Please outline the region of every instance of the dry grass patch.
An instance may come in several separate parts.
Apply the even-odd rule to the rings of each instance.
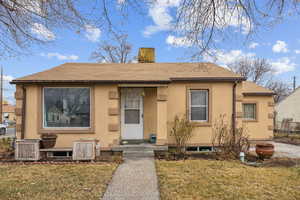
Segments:
[[[55,165],[48,164],[44,165],[0,165],[0,200],[16,200],[20,199],[25,200],[63,200],[90,199],[88,200],[98,199],[102,196],[111,178],[113,173],[117,166],[115,163],[105,163],[101,164],[77,164]]]
[[[195,200],[230,200],[234,199],[243,200],[249,199],[254,200],[270,200],[274,199],[289,200],[293,200],[300,199],[300,167],[296,168],[264,167],[256,168],[243,165],[238,162],[223,161],[201,160],[171,161],[165,161],[157,160],[156,163],[159,180],[161,196],[162,200],[186,199]]]

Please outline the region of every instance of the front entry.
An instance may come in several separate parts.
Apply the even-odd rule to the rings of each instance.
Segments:
[[[141,88],[122,88],[121,91],[121,130],[122,140],[143,140],[143,98],[142,93],[143,95],[143,89]]]

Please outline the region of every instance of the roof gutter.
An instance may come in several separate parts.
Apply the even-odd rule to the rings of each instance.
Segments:
[[[243,95],[246,96],[272,96],[277,94],[273,92],[272,92],[244,92]]]
[[[239,82],[247,80],[243,77],[177,77],[179,78],[175,77],[177,78],[170,78],[171,81],[195,81],[200,82],[198,81],[209,82]]]
[[[234,140],[234,144],[235,143],[236,129],[236,90],[237,82],[234,82],[232,90],[232,132]]]
[[[166,84],[172,82],[169,80],[151,80],[147,81],[143,80],[14,80],[9,83],[14,84],[57,84],[96,84],[94,83],[109,84],[113,83],[116,84],[128,84],[126,83],[135,84]]]
[[[26,89],[24,85],[22,85],[23,94],[22,107],[22,112],[21,127],[21,134],[20,138],[23,139],[25,138],[25,126],[26,110]]]
[[[167,84],[171,82],[184,81],[206,82],[240,82],[245,80],[245,78],[243,77],[174,77],[176,78],[171,78],[168,80],[14,80],[9,83],[14,84],[33,84],[31,83],[40,84],[54,84],[58,83],[71,84],[91,84],[98,83],[107,84],[111,83],[124,84],[128,83],[139,84],[156,84],[158,83],[163,84]]]

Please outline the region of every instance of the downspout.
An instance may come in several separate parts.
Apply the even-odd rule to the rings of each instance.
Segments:
[[[236,129],[236,90],[237,82],[234,82],[233,86],[232,99],[233,99],[232,104],[232,133],[234,137],[233,137],[235,141]]]
[[[26,109],[26,87],[25,89],[24,85],[22,85],[23,94],[22,109],[22,114],[21,129],[21,139],[24,139],[25,135],[25,125]]]

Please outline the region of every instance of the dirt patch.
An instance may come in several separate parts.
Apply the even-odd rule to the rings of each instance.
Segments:
[[[277,142],[283,143],[296,145],[300,146],[300,138],[288,137],[274,137],[274,141]]]
[[[246,163],[257,163],[252,166],[269,167],[299,167],[300,165],[300,159],[284,158],[274,158],[262,160],[258,158],[256,154],[254,152],[250,152],[245,156]],[[174,153],[166,151],[155,151],[155,158],[158,160],[174,161],[183,160],[216,160],[214,161],[220,160],[214,153],[210,152],[193,153],[189,153],[183,158],[178,158]]]
[[[285,143],[289,144],[298,145],[300,146],[300,134],[294,134],[284,133],[276,132],[274,135],[274,141],[277,142]]]
[[[196,152],[198,153],[192,152],[187,152],[187,154],[183,156],[179,156],[174,153],[175,152],[165,151],[154,151],[155,158],[159,160],[168,160],[172,161],[177,160],[197,159],[213,160],[217,160],[217,158],[215,154],[211,152]]]

